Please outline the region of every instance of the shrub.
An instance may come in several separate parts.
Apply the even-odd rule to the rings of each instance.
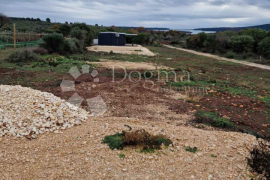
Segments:
[[[197,111],[195,114],[195,115],[197,122],[202,123],[208,123],[216,127],[227,128],[229,128],[233,127],[233,123],[227,119],[219,116],[218,114],[213,112]]]
[[[230,46],[234,51],[239,53],[240,51],[240,53],[244,52],[248,52],[252,51],[253,47],[255,41],[254,40],[251,36],[246,35],[243,35],[239,36],[232,36],[229,40],[229,42],[228,40]]]
[[[217,45],[216,34],[209,34],[208,33],[207,38],[205,41],[205,45],[208,50],[213,53],[216,51],[217,47]]]
[[[138,146],[143,147],[142,151],[145,152],[152,152],[156,149],[160,149],[162,144],[166,145],[164,146],[169,146],[173,142],[165,136],[163,135],[158,135],[154,136],[142,129],[143,130],[132,131],[134,132],[128,132],[116,133],[115,135],[107,136],[103,139],[102,143],[105,143],[109,145],[110,149],[114,150],[115,149],[122,149],[126,146]]]
[[[186,40],[186,44],[187,48],[192,49],[196,49],[198,47],[199,37],[198,35],[195,35],[191,37],[187,37]]]
[[[204,43],[207,38],[207,34],[204,32],[200,33],[198,35],[198,45],[199,47],[203,47]]]
[[[47,55],[48,53],[48,52],[45,48],[37,47],[38,48],[33,48],[32,51],[37,54],[43,55]]]
[[[78,40],[77,42],[79,43],[80,49],[83,49],[85,45],[86,35],[86,31],[84,30],[82,30],[78,27],[76,27],[72,29],[70,33],[70,37],[73,38],[77,39]]]
[[[13,63],[24,62],[30,62],[39,61],[39,57],[36,55],[38,54],[36,54],[31,51],[26,49],[21,49],[23,50],[18,50],[14,52],[9,56],[8,61]]]
[[[270,58],[270,37],[268,37],[264,39],[259,43],[258,48],[258,49],[261,55],[262,54],[264,57],[269,58]]]
[[[79,40],[75,38],[72,38],[68,40],[69,45],[70,47],[70,51],[73,53],[78,53],[76,52],[82,53],[83,51],[83,47]]]
[[[228,58],[232,59],[236,57],[237,56],[234,52],[228,51],[230,52],[227,52],[225,56]]]
[[[169,44],[174,45],[180,44],[180,41],[178,40],[174,40]]]
[[[242,55],[242,59],[255,58],[255,54],[252,52],[244,52]]]
[[[71,30],[71,28],[68,24],[64,24],[59,27],[59,31],[64,37],[68,37],[69,34]]]
[[[260,140],[258,145],[251,151],[251,156],[252,157],[248,158],[248,162],[249,166],[253,169],[254,172],[256,172],[261,175],[264,176],[262,179],[270,179],[270,145],[269,141],[264,140]]]
[[[224,32],[219,32],[221,33],[217,33],[216,36],[217,50],[222,53],[225,53],[229,47],[229,43],[228,43],[230,36]]]
[[[70,47],[68,42],[64,39],[62,35],[54,33],[55,34],[48,35],[43,37],[43,41],[44,41],[41,45],[41,46],[49,51],[49,53],[65,53],[70,51]]]
[[[152,34],[146,33],[142,33],[138,34],[137,40],[138,42],[138,44],[149,44],[150,43],[151,35]]]

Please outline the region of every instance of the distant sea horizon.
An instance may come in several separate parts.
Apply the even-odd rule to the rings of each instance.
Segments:
[[[204,32],[207,34],[214,33],[216,33],[216,31],[204,31],[200,30],[188,29],[176,29],[174,30],[181,31],[191,32],[193,36],[194,35],[199,34],[199,33]]]

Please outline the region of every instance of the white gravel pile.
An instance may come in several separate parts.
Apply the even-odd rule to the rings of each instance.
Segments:
[[[66,102],[66,101],[59,98],[50,93],[43,92],[29,88],[25,88],[20,86],[14,86],[0,85],[0,136],[14,136],[21,137],[26,136],[30,138],[35,138],[38,134],[42,134],[48,132],[52,132],[57,133],[61,130],[72,127],[86,121],[88,117],[88,113],[84,110]]]

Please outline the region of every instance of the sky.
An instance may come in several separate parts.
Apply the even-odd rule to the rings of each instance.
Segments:
[[[0,12],[10,17],[29,17],[40,18],[44,20],[48,17],[53,22],[84,22],[92,25],[97,24],[107,26],[115,25],[116,26],[133,26],[156,27],[164,27],[174,29],[189,29],[211,27],[236,27],[266,24],[270,24],[270,0],[116,0],[41,0],[0,0]]]

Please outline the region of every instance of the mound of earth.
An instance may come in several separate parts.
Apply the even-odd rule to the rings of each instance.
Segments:
[[[42,134],[46,132],[53,132],[57,133],[61,130],[72,127],[86,121],[88,117],[88,113],[84,110],[73,105],[57,97],[52,94],[18,86],[14,86],[0,85],[0,136],[16,136],[18,137],[29,136],[29,138],[35,138],[37,134]]]

